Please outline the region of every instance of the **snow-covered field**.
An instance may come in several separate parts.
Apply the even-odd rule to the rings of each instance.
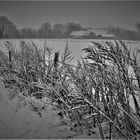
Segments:
[[[8,42],[9,40],[13,45],[14,47],[15,45],[15,48],[19,49],[19,45],[21,40],[23,40],[28,43],[30,43],[32,40],[38,47],[38,48],[42,49],[44,48],[45,40],[46,42],[46,46],[50,48],[53,48],[55,52],[56,51],[60,51],[60,54],[63,53],[64,47],[65,49],[67,42],[68,44],[68,46],[72,52],[72,55],[76,58],[73,60],[73,64],[76,64],[78,58],[79,61],[80,57],[80,56],[84,56],[84,52],[82,52],[82,49],[88,47],[89,45],[93,45],[92,41],[93,42],[100,42],[111,41],[109,40],[103,40],[95,39],[97,40],[91,39],[12,39],[10,40],[9,38]],[[125,41],[124,39],[124,41],[128,47],[130,47],[133,51],[133,49],[140,48],[140,41]],[[7,39],[3,40],[0,40],[0,49],[3,49],[1,50],[6,51],[6,48],[4,43],[5,41],[6,43]],[[114,42],[113,40],[110,42]]]
[[[11,100],[9,98],[9,92],[8,90],[4,88],[4,85],[0,79],[0,139],[5,138],[11,139],[12,138],[19,138],[17,139],[26,138],[40,138],[44,139],[45,138],[60,138],[58,137],[62,132],[58,130],[62,129],[64,130],[65,128],[56,127],[61,123],[59,119],[55,114],[57,112],[55,112],[50,108],[52,107],[48,105],[47,109],[41,114],[43,114],[41,118],[38,114],[33,111],[27,106],[17,110],[17,98],[15,98]],[[63,52],[67,42],[70,49],[72,50],[73,56],[75,56],[75,60],[74,60],[73,64],[76,64],[77,59],[80,59],[80,55],[84,55],[81,50],[89,45],[92,45],[91,41],[102,41],[100,40],[86,40],[60,39],[49,39],[51,40],[46,40],[47,47],[53,48],[57,51]],[[33,41],[40,48],[44,48],[45,39],[35,39],[33,40],[24,40],[27,42]],[[133,49],[139,48],[140,46],[140,42],[136,41],[125,41],[127,45]],[[9,40],[17,49],[21,40]],[[4,45],[4,42],[8,40],[0,40],[0,49],[4,51],[6,51],[6,49]],[[85,135],[78,137],[79,138],[96,138],[96,139],[100,138],[99,136],[95,134],[95,136],[89,137]]]

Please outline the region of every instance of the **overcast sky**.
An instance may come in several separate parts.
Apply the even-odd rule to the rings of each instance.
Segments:
[[[79,23],[84,27],[91,27],[95,28],[100,27],[105,27],[110,25],[122,27],[126,29],[134,30],[135,28],[134,26],[136,22],[140,22],[140,1],[134,1],[136,2],[130,1],[97,1],[0,1],[0,16],[5,16],[11,21],[15,23],[18,28],[29,27],[39,28],[42,23],[46,22],[50,22],[52,25],[56,23],[66,24],[68,22],[74,22]]]

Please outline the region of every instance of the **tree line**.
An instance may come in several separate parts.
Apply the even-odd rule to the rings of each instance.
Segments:
[[[69,37],[69,34],[73,31],[78,30],[78,31],[83,29],[83,28],[80,24],[76,23],[70,22],[65,25],[61,24],[54,24],[52,27],[51,24],[48,22],[47,22],[41,25],[39,29],[29,28],[17,29],[16,25],[12,22],[7,19],[6,17],[2,16],[0,18],[0,36],[1,40],[3,38],[65,38]]]
[[[77,31],[86,30],[86,28],[83,28],[80,24],[72,22],[70,22],[64,25],[62,24],[54,24],[52,27],[51,24],[48,22],[44,23],[38,28],[40,29],[29,28],[17,29],[16,25],[4,16],[1,16],[0,19],[0,39],[8,38],[6,39],[15,38],[69,38],[70,33],[73,31]],[[107,31],[107,33],[112,34],[114,35],[116,39],[125,40],[140,40],[140,23],[136,23],[135,26],[137,30],[135,31],[133,31],[125,29],[118,27],[110,26],[103,29]],[[98,38],[94,32],[92,32],[86,37],[92,39]]]

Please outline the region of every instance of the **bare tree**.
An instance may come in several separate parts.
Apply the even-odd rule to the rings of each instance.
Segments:
[[[3,16],[1,16],[0,19],[0,38],[17,38],[19,34],[18,35],[18,31],[15,25],[5,17]]]

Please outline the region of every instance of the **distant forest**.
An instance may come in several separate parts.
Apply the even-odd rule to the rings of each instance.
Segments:
[[[71,37],[69,36],[72,31],[78,31],[85,30],[87,29],[83,27],[79,24],[72,22],[67,23],[66,25],[60,24],[54,24],[53,26],[48,22],[42,24],[39,29],[29,28],[17,29],[16,25],[7,18],[3,16],[1,16],[0,19],[0,39],[10,39],[14,38],[18,39],[23,38],[60,38],[67,38]],[[103,29],[107,31],[107,33],[112,34],[114,35],[116,39],[125,40],[140,40],[140,23],[136,23],[135,26],[137,30],[135,31],[133,31],[125,29],[118,27],[110,26]],[[94,35],[96,34],[92,32],[87,36],[87,39],[94,39],[98,36]]]

